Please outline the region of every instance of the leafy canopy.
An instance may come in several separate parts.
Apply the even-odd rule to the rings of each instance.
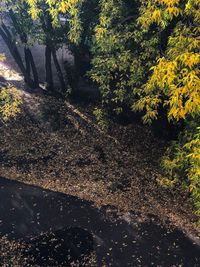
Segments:
[[[134,109],[139,110],[145,110],[146,112],[144,119],[145,122],[150,122],[158,116],[158,110],[161,104],[162,105],[167,108],[169,120],[177,120],[198,116],[200,112],[200,80],[199,76],[200,72],[199,68],[200,60],[200,40],[199,36],[200,30],[199,22],[200,16],[200,1],[188,0],[184,6],[181,1],[176,0],[166,1],[157,0],[152,2],[146,8],[142,6],[142,13],[138,20],[144,30],[148,30],[151,24],[155,23],[162,28],[167,26],[172,20],[178,17],[178,22],[173,33],[169,38],[166,52],[163,57],[158,58],[157,63],[152,69],[152,73],[147,82],[143,87],[144,94],[142,98],[134,105]],[[149,13],[153,13],[152,17]]]
[[[69,23],[70,29],[68,35],[70,41],[76,44],[78,44],[80,41],[82,29],[80,18],[80,13],[83,0],[61,0],[63,1],[49,0],[44,1],[42,0],[23,0],[28,3],[29,7],[29,12],[33,19],[33,20],[37,20],[39,17],[45,10],[49,12],[52,18],[52,22],[54,26],[54,27],[58,27],[61,25],[60,16],[62,14],[66,16],[67,14],[67,19]]]

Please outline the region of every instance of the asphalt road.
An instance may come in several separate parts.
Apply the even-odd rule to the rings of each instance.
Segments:
[[[32,249],[25,252],[33,255],[32,266],[38,265],[41,266],[66,266],[70,265],[70,259],[80,259],[94,251],[97,258],[97,266],[102,266],[104,262],[109,266],[117,267],[140,266],[181,266],[196,267],[200,266],[200,247],[195,244],[179,230],[171,230],[165,227],[154,218],[152,218],[144,222],[136,219],[138,215],[128,218],[118,218],[114,212],[112,215],[112,220],[107,217],[109,207],[100,209],[94,208],[91,203],[72,196],[61,193],[55,192],[13,181],[0,177],[0,237],[7,235],[10,240],[19,240],[31,245]]]

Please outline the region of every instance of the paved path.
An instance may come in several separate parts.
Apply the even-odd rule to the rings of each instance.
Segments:
[[[113,214],[113,221],[109,220],[106,214],[106,209],[99,210],[94,208],[90,202],[83,201],[76,197],[46,190],[38,187],[31,186],[18,182],[10,180],[0,177],[0,237],[7,235],[9,239],[21,239],[27,243],[31,242],[37,246],[35,251],[40,250],[37,256],[37,261],[46,266],[44,262],[40,261],[40,257],[48,257],[49,253],[57,259],[60,255],[51,252],[55,250],[54,245],[66,248],[66,243],[68,247],[81,243],[82,247],[78,244],[79,249],[75,248],[74,257],[79,257],[78,253],[88,253],[94,250],[97,257],[98,265],[102,267],[102,263],[106,262],[108,266],[118,267],[139,266],[183,266],[194,267],[200,266],[200,248],[192,243],[184,234],[177,230],[174,231],[167,229],[153,218],[147,222],[142,222],[125,219],[117,219],[117,215]],[[60,265],[62,267],[62,260],[66,259],[66,250],[59,259]],[[48,236],[50,241],[53,235],[57,239],[54,244],[48,244]],[[45,246],[41,245],[45,239]],[[51,266],[56,266],[53,262]]]

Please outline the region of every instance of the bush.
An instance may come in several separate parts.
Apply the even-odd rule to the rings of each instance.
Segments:
[[[165,178],[161,182],[172,186],[178,183],[180,183],[187,189],[191,196],[193,202],[196,209],[196,214],[200,217],[200,128],[198,123],[190,122],[183,133],[179,136],[179,140],[175,142],[172,142],[171,146],[168,149],[164,158],[163,159],[162,164],[166,174],[170,178]]]
[[[20,108],[22,101],[20,96],[16,88],[9,86],[11,87],[4,88],[0,88],[0,116],[4,119],[2,120],[7,120],[10,118],[14,118],[19,113],[21,109]]]

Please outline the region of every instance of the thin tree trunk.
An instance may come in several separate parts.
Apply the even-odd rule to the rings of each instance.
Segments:
[[[12,39],[12,37],[9,31],[5,25],[3,23],[1,28],[0,26],[0,35],[1,35],[9,50],[18,66],[23,75],[25,79],[25,81],[29,86],[33,88],[34,87],[34,83],[32,79],[27,74],[26,69],[23,63],[21,56],[15,43]]]
[[[54,86],[53,88],[53,78],[52,69],[51,58],[52,54],[50,46],[47,43],[45,50],[45,63],[46,79],[47,89],[52,90],[53,90]]]
[[[74,47],[74,56],[75,72],[75,78],[77,82],[78,82],[78,81],[80,78],[80,73],[81,61],[80,63],[81,57],[80,52],[78,48],[76,47]]]
[[[52,54],[53,58],[57,73],[60,83],[61,88],[63,92],[66,90],[66,86],[62,71],[59,63],[57,58],[56,51],[53,47],[52,49]]]
[[[14,12],[11,10],[9,10],[9,14],[15,28],[20,37],[21,40],[23,44],[25,44],[24,52],[25,56],[25,60],[26,66],[27,75],[30,76],[31,74],[31,69],[32,71],[33,77],[35,85],[35,87],[39,87],[39,80],[37,71],[33,57],[30,48],[26,47],[27,45],[28,39],[26,33],[22,32],[21,28],[18,23],[15,16]]]
[[[26,51],[28,59],[28,65],[29,63],[31,70],[32,68],[32,72],[34,81],[36,87],[39,87],[39,79],[37,70],[33,57],[31,50],[28,48],[27,49],[27,53]]]
[[[30,61],[29,57],[28,48],[25,47],[24,49],[25,61],[26,65],[26,69],[27,75],[29,75],[30,77],[31,71]]]
[[[41,16],[41,19],[40,17],[42,28],[43,30],[46,35],[46,41],[45,39],[46,44],[45,53],[45,71],[46,79],[45,77],[46,84],[46,88],[49,90],[54,90],[53,81],[52,64],[52,57],[51,59],[52,53],[51,48],[49,43],[52,41],[49,38],[48,32],[49,26],[49,21],[50,17],[48,17],[47,21],[45,21],[45,17]]]

